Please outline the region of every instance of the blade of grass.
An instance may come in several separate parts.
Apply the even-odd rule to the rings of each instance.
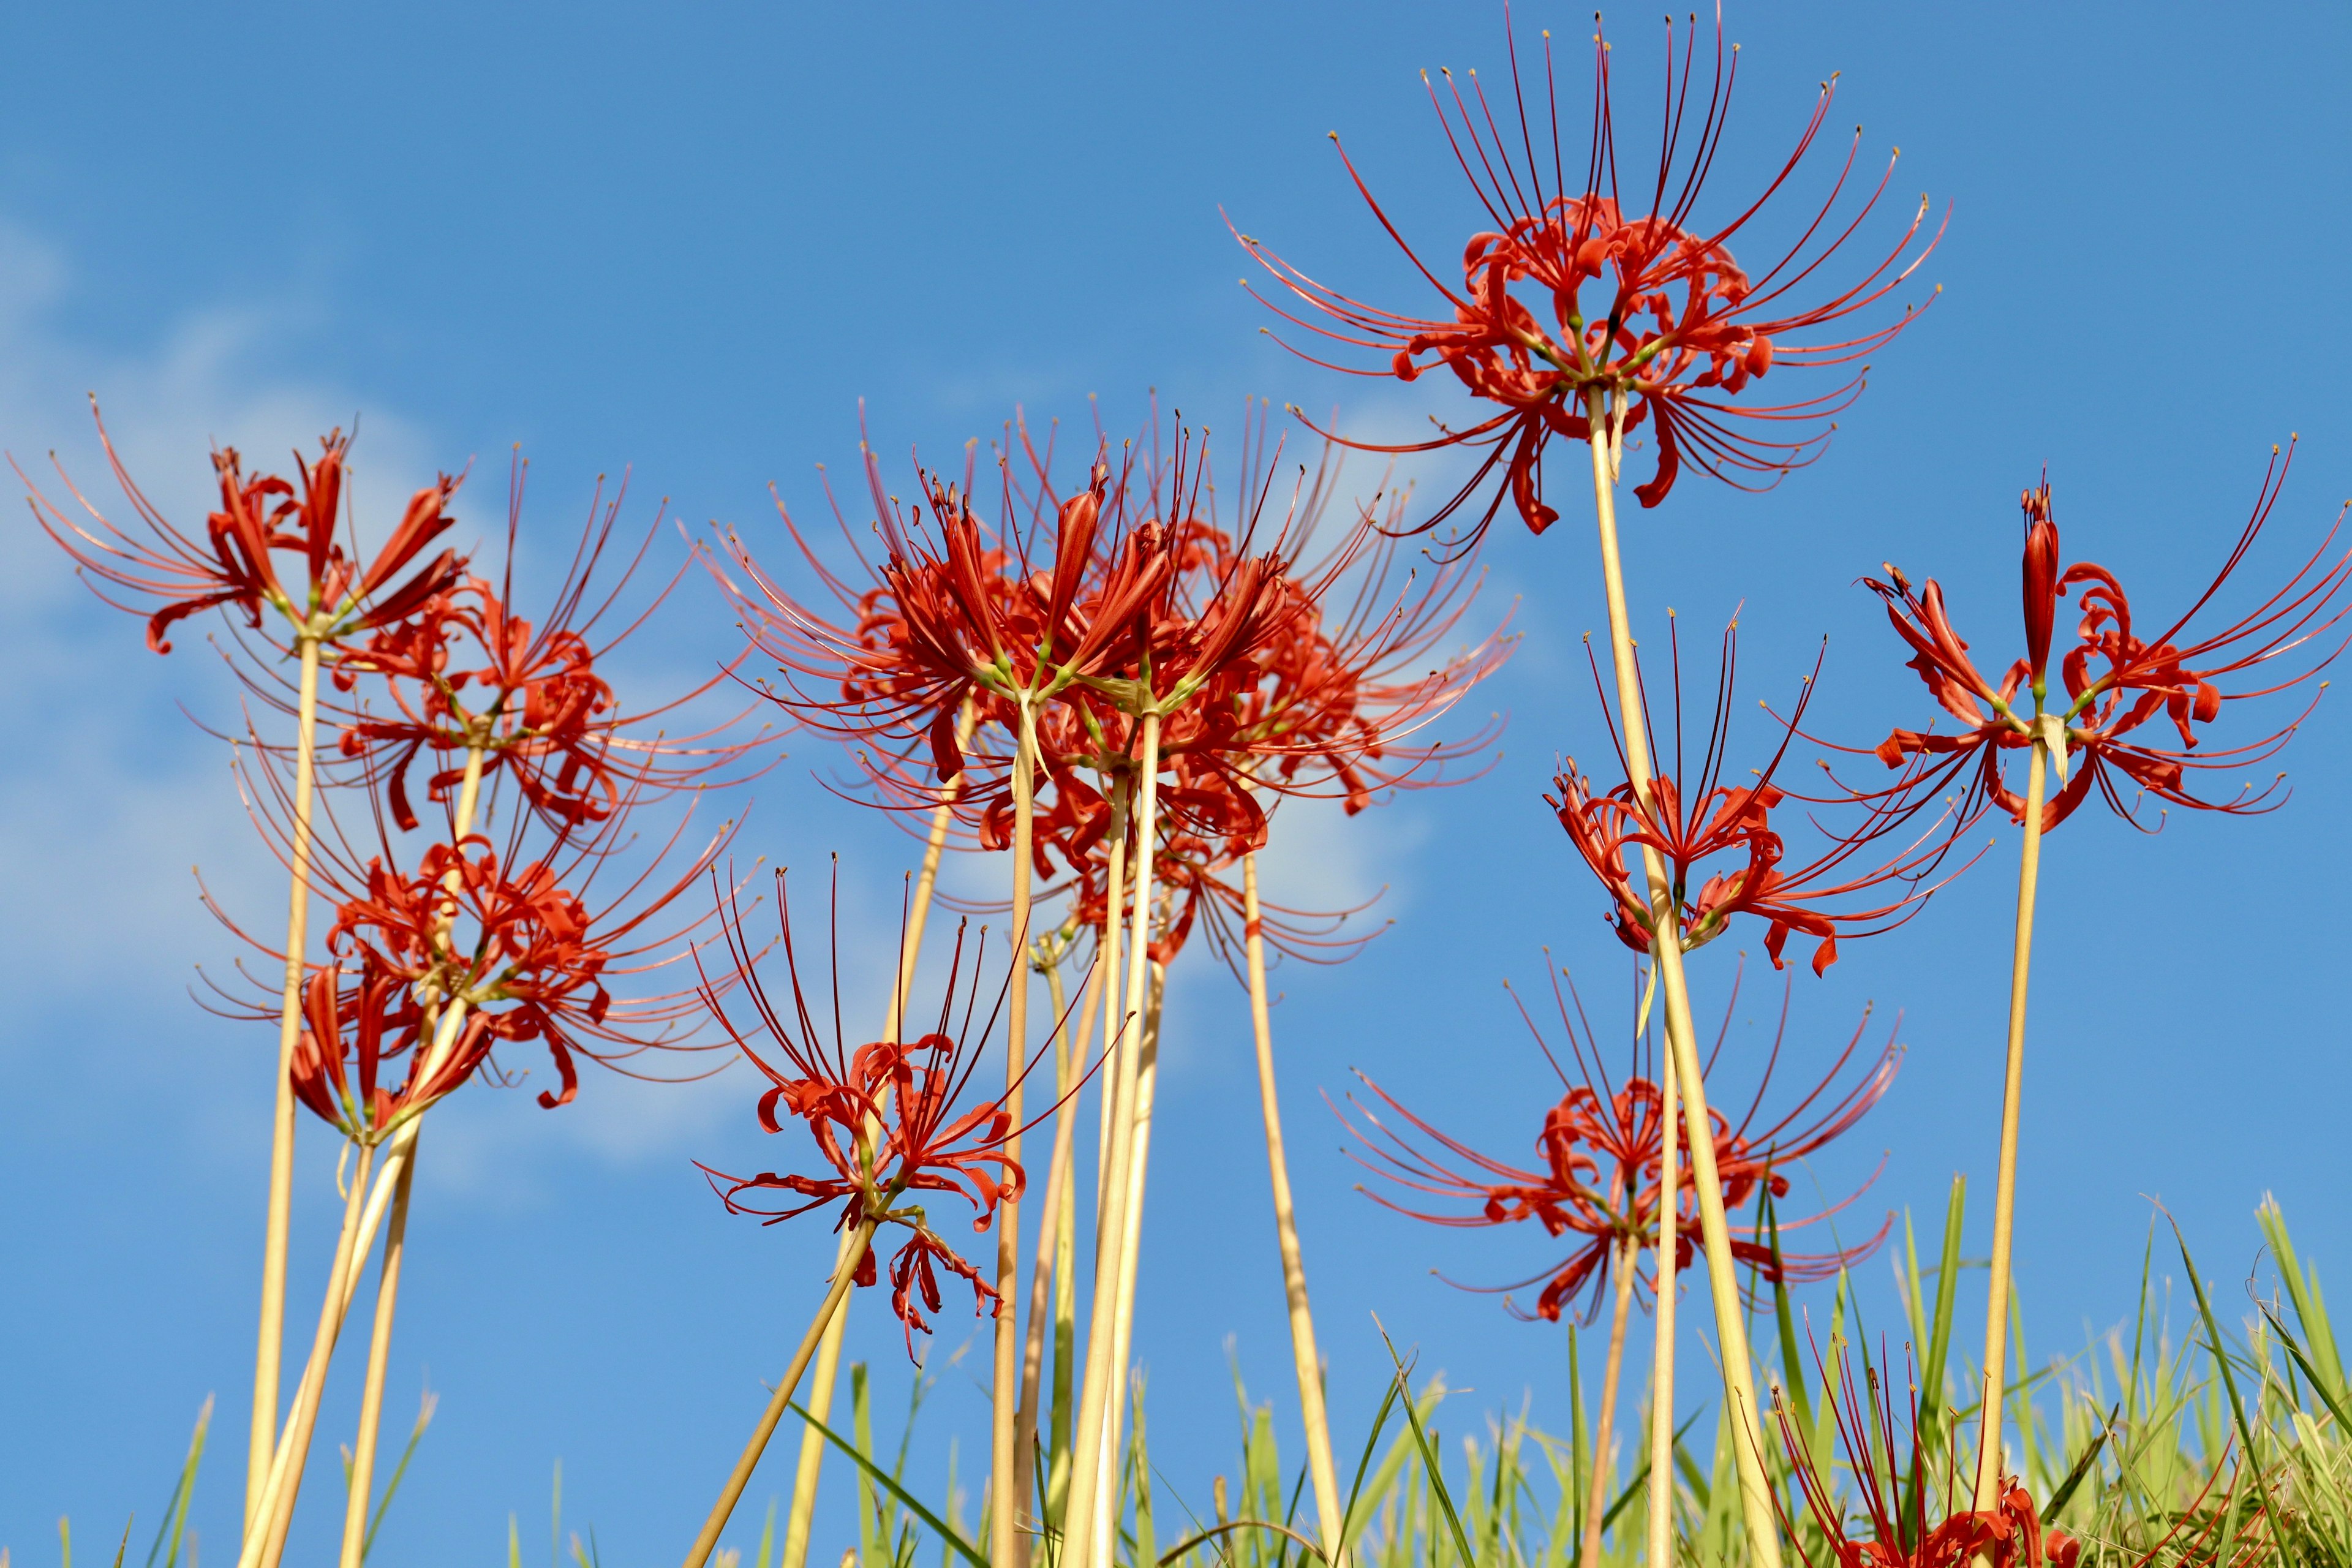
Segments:
[[[1174,1563],[1185,1553],[1233,1531],[1246,1530],[1267,1531],[1285,1537],[1318,1560],[1324,1559],[1319,1544],[1286,1526],[1259,1520],[1235,1520],[1206,1530],[1186,1538],[1153,1561],[1163,1566]]]
[[[2283,1550],[2286,1538],[2274,1514],[2269,1488],[2263,1483],[2259,1458],[2226,1346],[2200,1277],[2178,1224],[2168,1212],[2166,1218],[2171,1223],[2201,1319],[2206,1329],[2213,1359],[2228,1400],[2247,1469],[2253,1473],[2252,1487],[2270,1531],[2273,1548]],[[2229,1561],[2225,1547],[2222,1561]]]
[[[1613,1504],[1603,1514],[1603,1530],[1613,1523],[1618,1515],[1641,1489],[1650,1472],[1650,1462],[1645,1454],[1641,1467]],[[1675,1433],[1673,1440],[1679,1446],[1702,1412],[1694,1412]]]
[[[947,1546],[977,1568],[991,1568],[988,1558],[920,1502],[894,1478],[885,1472],[859,1449],[795,1403],[788,1406],[852,1460],[867,1477],[935,1531]]]
[[[1444,1514],[1465,1568],[1475,1568],[1475,1561],[1452,1499],[1443,1480],[1439,1455],[1410,1396],[1409,1371],[1377,1317],[1375,1321],[1394,1366],[1396,1382],[1409,1394],[1405,1405],[1406,1417],[1423,1457],[1432,1491]]]
[[[1769,1184],[1759,1184],[1765,1189],[1763,1201],[1769,1250],[1775,1266],[1772,1290],[1776,1329],[1780,1344],[1785,1390],[1794,1405],[1801,1428],[1810,1432],[1814,1423],[1808,1382],[1797,1348],[1793,1313],[1786,1283],[1776,1208],[1770,1198]]]
[[[389,1509],[401,1486],[405,1471],[430,1424],[437,1405],[437,1396],[427,1390],[421,1397],[419,1415],[399,1459],[388,1479],[383,1494],[373,1514],[362,1541],[361,1557],[364,1563]]]
[[[2060,1486],[2053,1490],[2040,1513],[2040,1521],[2046,1527],[2054,1523],[2066,1502],[2070,1500],[2088,1474],[2106,1442],[2120,1409],[2119,1405],[2109,1413],[2106,1423],[2086,1446]]]
[[[194,1482],[201,1462],[214,1405],[214,1397],[208,1394],[195,1422],[187,1456],[146,1561],[146,1568],[154,1568],[168,1531],[169,1552],[163,1555],[164,1568],[176,1568]]]

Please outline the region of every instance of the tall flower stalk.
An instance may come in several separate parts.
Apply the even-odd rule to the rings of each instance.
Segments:
[[[1673,1280],[1695,1237],[1703,1235],[1695,1168],[1682,1160],[1690,1141],[1671,1117],[1674,1054],[1657,1052],[1651,1022],[1655,968],[1648,971],[1629,1042],[1632,1070],[1617,1078],[1572,986],[1564,995],[1555,975],[1554,1000],[1569,1049],[1557,1054],[1522,1005],[1521,1014],[1565,1090],[1534,1140],[1542,1165],[1530,1170],[1488,1155],[1432,1126],[1367,1078],[1366,1088],[1403,1126],[1394,1129],[1364,1107],[1359,1161],[1402,1194],[1372,1194],[1377,1202],[1415,1218],[1449,1226],[1486,1227],[1534,1222],[1549,1235],[1576,1244],[1564,1261],[1504,1289],[1542,1284],[1533,1317],[1546,1321],[1611,1314],[1579,1552],[1582,1568],[1599,1568],[1612,1466],[1612,1438],[1630,1314],[1640,1285],[1660,1307],[1659,1337],[1671,1340]],[[1787,999],[1754,1098],[1737,1126],[1713,1116],[1709,1142],[1721,1204],[1735,1208],[1763,1192],[1786,1196],[1789,1168],[1848,1132],[1883,1097],[1894,1079],[1900,1049],[1893,1037],[1856,1078],[1841,1085],[1869,1026],[1869,1012],[1825,1073],[1776,1120],[1766,1121],[1763,1110],[1786,1038],[1789,1007]],[[1732,1243],[1737,1261],[1772,1283],[1829,1278],[1873,1253],[1887,1233],[1885,1224],[1869,1239],[1817,1255],[1787,1252],[1749,1232]],[[1707,1066],[1720,1059],[1738,1000],[1736,981]],[[1657,1498],[1672,1499],[1671,1468],[1653,1482],[1652,1530],[1661,1527]],[[1860,1198],[1858,1192],[1782,1231],[1829,1219]],[[1641,1279],[1643,1250],[1652,1253],[1652,1279]],[[1425,1208],[1428,1198],[1471,1207]]]
[[[458,579],[465,564],[457,552],[446,549],[418,564],[429,546],[454,524],[446,509],[461,479],[446,475],[413,495],[391,536],[365,564],[342,525],[349,443],[339,429],[323,437],[315,460],[295,459],[299,485],[267,472],[248,475],[236,448],[219,448],[213,457],[220,500],[201,540],[174,527],[131,479],[100,419],[97,431],[115,479],[139,521],[131,531],[111,523],[59,468],[59,477],[82,516],[69,515],[26,479],[34,516],[46,533],[72,557],[84,579],[107,603],[147,616],[147,646],[167,655],[173,625],[206,609],[224,609],[270,654],[291,658],[296,666],[288,911],[260,1292],[245,1511],[248,1529],[257,1512],[278,1435],[295,1120],[290,1075],[299,1028],[309,923],[321,658],[344,641],[396,623]],[[299,576],[280,572],[279,556],[291,556]]]
[[[1860,373],[1826,393],[1768,406],[1740,397],[1780,367],[1851,366],[1908,324],[1910,310],[1876,327],[1841,326],[1903,288],[1927,251],[1911,252],[1928,209],[1925,197],[1900,238],[1853,282],[1808,304],[1796,297],[1862,226],[1887,185],[1885,175],[1851,213],[1839,210],[1854,156],[1850,153],[1790,249],[1759,276],[1737,265],[1728,247],[1791,182],[1826,120],[1832,85],[1824,88],[1790,154],[1759,195],[1714,229],[1695,226],[1703,185],[1725,138],[1736,55],[1725,50],[1718,19],[1711,84],[1695,93],[1695,27],[1676,60],[1670,21],[1663,131],[1654,180],[1621,190],[1610,91],[1610,50],[1595,33],[1591,142],[1580,190],[1567,185],[1558,110],[1511,70],[1519,124],[1506,130],[1478,87],[1431,91],[1450,143],[1493,227],[1469,241],[1458,289],[1419,258],[1349,164],[1377,220],[1440,296],[1448,314],[1428,318],[1366,304],[1316,281],[1245,236],[1243,240],[1305,313],[1285,318],[1339,347],[1383,357],[1338,369],[1410,380],[1441,363],[1494,413],[1394,451],[1464,447],[1484,454],[1467,486],[1431,522],[1485,494],[1484,510],[1455,543],[1475,540],[1507,501],[1536,533],[1559,515],[1544,497],[1543,454],[1555,436],[1588,446],[1621,739],[1634,801],[1651,809],[1653,764],[1634,667],[1615,499],[1626,436],[1645,422],[1656,440],[1657,470],[1637,491],[1645,508],[1664,501],[1685,462],[1740,488],[1760,488],[1818,456],[1836,414],[1861,392]],[[1710,1141],[1682,950],[1678,894],[1657,851],[1645,842],[1637,856],[1660,976],[1666,1029],[1693,1144],[1711,1288],[1749,1551],[1756,1568],[1778,1568],[1779,1539],[1761,1458],[1762,1428]]]
[[[976,945],[968,984],[961,934],[936,1023],[915,1041],[882,1040],[852,1048],[839,1031],[837,994],[831,1040],[818,1026],[802,987],[782,871],[777,872],[776,897],[790,999],[770,996],[731,896],[722,897],[722,924],[730,963],[723,984],[741,984],[751,1008],[751,1027],[740,1028],[727,1013],[720,986],[706,980],[705,1003],[743,1055],[772,1084],[758,1104],[761,1125],[772,1134],[796,1121],[811,1139],[819,1161],[818,1174],[765,1173],[740,1179],[709,1173],[730,1211],[760,1215],[771,1226],[818,1209],[837,1208],[836,1226],[851,1238],[833,1271],[828,1289],[686,1558],[687,1568],[705,1563],[848,1290],[879,1279],[873,1237],[886,1225],[903,1234],[889,1268],[893,1310],[911,1336],[941,1304],[940,1268],[964,1279],[983,1311],[997,1303],[994,1289],[934,1229],[925,1205],[929,1196],[965,1200],[983,1231],[1002,1200],[1021,1191],[1025,1176],[1006,1148],[1017,1131],[1001,1097],[967,1109],[963,1100],[1005,994],[1000,988],[975,1031],[986,958]],[[759,1209],[745,1194],[783,1194],[786,1207]]]
[[[779,1562],[782,1568],[800,1568],[805,1563],[824,1458],[829,1445],[820,1426],[829,1421],[848,1321],[849,1296],[844,1294],[825,1325],[812,1369],[809,1398],[803,1403],[814,1419],[803,1435],[795,1468],[794,1483]],[[962,778],[941,784],[909,901],[896,984],[888,999],[881,1037],[891,1041],[899,1038],[904,1002],[913,984]],[[977,709],[967,700],[956,722],[959,745],[968,748],[972,742]],[[836,1259],[836,1269],[851,1265],[850,1249],[858,1244],[854,1232],[845,1232]]]
[[[735,534],[723,535],[711,561],[782,676],[768,693],[808,725],[852,742],[861,791],[893,811],[938,810],[947,789],[968,842],[1013,851],[1010,928],[1027,952],[1038,897],[1070,894],[1076,929],[1096,932],[1084,1011],[1105,1028],[1094,1277],[1084,1355],[1042,1521],[1072,1551],[1102,1552],[1116,1489],[1153,1117],[1154,1053],[1165,965],[1201,919],[1222,947],[1241,921],[1244,893],[1223,876],[1265,843],[1271,804],[1289,795],[1325,795],[1358,811],[1386,789],[1438,781],[1444,764],[1486,743],[1413,741],[1508,651],[1499,637],[1448,658],[1426,658],[1467,605],[1471,576],[1450,565],[1397,585],[1386,571],[1397,550],[1366,511],[1310,566],[1303,550],[1334,493],[1334,456],[1299,477],[1284,510],[1275,482],[1278,447],[1253,412],[1237,468],[1212,480],[1204,433],[1182,426],[1114,453],[1098,442],[1083,489],[1067,494],[1018,422],[997,448],[998,492],[984,516],[976,505],[977,455],[957,484],[923,471],[914,506],[890,498],[869,452],[867,487],[884,553],[866,585],[827,568],[788,515],[784,522],[835,611],[814,609],[771,578]],[[990,1527],[992,1556],[1011,1564],[1026,1556],[1051,1266],[1064,1226],[1051,1215],[1037,1225],[1027,1331],[1018,1317],[1023,1205],[999,1203]],[[1022,1126],[1018,1085],[1029,1069],[1024,982],[1007,996],[1014,1048],[1007,1101]],[[1057,1157],[1045,1170],[1052,1201],[1076,1179]],[[1276,1240],[1295,1258],[1298,1249],[1286,1192]],[[1309,1450],[1329,1454],[1327,1423],[1310,1418]],[[1339,1531],[1336,1479],[1321,1498],[1330,1531]],[[953,703],[970,703],[971,725],[950,724]],[[1071,880],[1041,892],[1058,861]],[[1309,1413],[1319,1407],[1319,1385],[1302,1386]],[[1066,1112],[1055,1142],[1076,1142]]]
[[[1914,657],[1909,661],[1956,729],[1895,730],[1875,752],[1914,784],[1960,782],[1971,798],[2000,806],[2021,828],[1983,1366],[1982,1421],[1973,1483],[1976,1510],[1988,1514],[2002,1499],[2001,1413],[2005,1406],[2008,1323],[2029,986],[2043,836],[2071,817],[2095,789],[2115,813],[2137,826],[2138,798],[2151,795],[2167,805],[2239,816],[2265,812],[2282,802],[2281,775],[2258,789],[2249,781],[2235,796],[2212,798],[2192,788],[2199,774],[2264,764],[2283,748],[2310,708],[2268,735],[2223,749],[2202,749],[2199,727],[2219,721],[2230,703],[2280,694],[2314,677],[2343,647],[2324,641],[2346,615],[2352,552],[2332,555],[2343,516],[2285,583],[2233,622],[2206,626],[2199,619],[2249,556],[2277,502],[2292,457],[2274,448],[2251,514],[2217,574],[2181,616],[2151,634],[2143,632],[2116,575],[2088,561],[2063,565],[2049,484],[2023,492],[2022,613],[2024,651],[1995,682],[1982,674],[1948,614],[1940,584],[1930,578],[1920,590],[1890,564],[1887,580],[1865,579]],[[2049,680],[2058,603],[2076,589],[2081,616],[2059,665],[2058,688]],[[2009,758],[2021,755],[2027,773],[2021,794],[2009,778]],[[2271,661],[2303,653],[2298,668],[2278,669]]]

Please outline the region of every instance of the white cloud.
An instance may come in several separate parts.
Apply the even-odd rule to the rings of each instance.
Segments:
[[[15,526],[0,530],[0,654],[11,676],[0,691],[0,718],[16,739],[0,783],[0,878],[10,889],[9,965],[22,974],[87,981],[103,974],[142,987],[152,979],[175,990],[197,958],[226,951],[196,903],[189,866],[200,861],[215,891],[266,931],[282,916],[282,881],[244,822],[221,752],[172,710],[178,701],[215,721],[234,721],[233,689],[201,639],[187,637],[169,659],[146,652],[139,621],[94,604],[62,555],[21,512]],[[284,368],[317,314],[298,304],[203,309],[181,318],[142,349],[110,349],[79,339],[63,322],[76,287],[70,259],[38,236],[0,221],[0,441],[59,504],[70,504],[46,458],[54,448],[91,500],[111,513],[121,501],[90,426],[87,393],[98,393],[124,459],[165,514],[202,524],[215,438],[275,457],[352,420],[362,395]],[[362,517],[383,515],[425,465],[418,426],[394,413],[371,410],[355,481]]]

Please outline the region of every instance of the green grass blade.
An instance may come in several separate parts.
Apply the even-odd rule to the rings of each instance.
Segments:
[[[419,1414],[406,1444],[371,1519],[362,1541],[361,1559],[364,1563],[391,1505],[399,1489],[410,1463],[429,1426],[437,1405],[437,1396],[427,1390],[422,1396]]]
[[[209,1394],[201,1408],[193,1432],[189,1450],[147,1557],[145,1568],[154,1568],[160,1554],[166,1568],[176,1568],[186,1520],[214,1408],[214,1398]],[[163,1551],[167,1535],[169,1542],[169,1552]]]
[[[1786,1286],[1776,1207],[1769,1198],[1769,1184],[1764,1184],[1767,1234],[1775,1268],[1772,1290],[1776,1329],[1780,1340],[1786,1393],[1795,1407],[1801,1429],[1811,1431],[1814,1422],[1808,1382],[1799,1352],[1792,1308]]]
[[[2276,1199],[2267,1196],[2257,1211],[2257,1222],[2276,1258],[2308,1350],[2306,1376],[2327,1390],[2331,1409],[2348,1402],[2345,1375],[2318,1287],[2315,1270],[2307,1274],[2295,1251]]]
[[[2106,1442],[2121,1406],[2110,1412],[2105,1425],[2094,1436],[2060,1486],[2053,1490],[2040,1513],[2040,1521],[2046,1527],[2055,1522],[2064,1506],[2071,1499],[2091,1469]]]
[[[990,1568],[987,1556],[927,1508],[894,1478],[880,1469],[866,1454],[795,1403],[788,1406],[852,1460],[866,1477],[936,1532],[947,1546],[977,1568]]]
[[[1442,1479],[1439,1453],[1410,1397],[1405,1402],[1405,1415],[1422,1455],[1429,1484],[1437,1504],[1442,1509],[1464,1568],[1475,1568],[1475,1561],[1454,1504]],[[1410,1392],[1408,1367],[1397,1352],[1383,1326],[1380,1326],[1383,1342],[1391,1358],[1398,1384]]]
[[[2200,1275],[2189,1254],[2177,1221],[2172,1221],[2179,1247],[2209,1339],[2210,1349],[2239,1436],[2245,1468],[2254,1473],[2253,1486],[2275,1547],[2288,1540],[2273,1510],[2270,1489],[2262,1482],[2260,1461],[2227,1348]],[[2229,1561],[2226,1546],[2221,1561]]]
[[[1602,1523],[1604,1531],[1613,1524],[1619,1515],[1641,1490],[1650,1473],[1651,1466],[1646,1451],[1641,1466],[1614,1502],[1604,1511]],[[1695,1412],[1674,1435],[1673,1443],[1678,1447],[1703,1412]]]

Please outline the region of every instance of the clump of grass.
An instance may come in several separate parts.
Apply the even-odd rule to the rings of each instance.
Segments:
[[[2021,1372],[2006,1392],[2005,1457],[2052,1526],[2081,1542],[2080,1568],[2250,1568],[2254,1563],[2352,1568],[2352,1393],[2315,1270],[2298,1256],[2279,1206],[2267,1200],[2255,1216],[2276,1282],[2234,1330],[2184,1241],[2176,1246],[2189,1292],[2178,1300],[2152,1228],[2131,1316],[2070,1354],[2032,1358],[2015,1301],[2010,1314],[2011,1357]],[[1566,1433],[1543,1431],[1520,1413],[1486,1413],[1458,1427],[1444,1375],[1401,1355],[1379,1411],[1344,1459],[1343,1557],[1349,1568],[1566,1568],[1577,1561],[1595,1465],[1604,1468],[1603,1560],[1608,1568],[1636,1568],[1645,1558],[1643,1526],[1654,1482],[1642,1442],[1593,1454],[1581,1387],[1571,1378]],[[1926,1246],[1907,1218],[1897,1259],[1901,1345],[1864,1319],[1849,1279],[1836,1281],[1823,1319],[1811,1321],[1781,1288],[1763,1287],[1750,1317],[1760,1372],[1811,1455],[1836,1451],[1827,1370],[1846,1354],[1896,1391],[1916,1390],[1919,1454],[1958,1453],[1976,1431],[1982,1374],[1956,1346],[1965,1184],[1955,1182],[1939,1234]],[[1140,1376],[1118,1479],[1115,1541],[1120,1568],[1325,1568],[1307,1465],[1283,1453],[1271,1405],[1255,1400],[1235,1371],[1239,1441],[1233,1468],[1203,1487],[1180,1485],[1153,1465]],[[936,1507],[909,1490],[906,1468],[928,1381],[918,1377],[895,1441],[877,1440],[866,1368],[851,1368],[851,1432],[824,1434],[857,1468],[857,1515],[840,1568],[917,1568],[930,1551],[943,1568],[988,1568],[988,1552],[964,1524],[966,1500],[954,1490]],[[1687,1415],[1675,1435],[1670,1502],[1688,1562],[1738,1563],[1749,1560],[1728,1423],[1717,1406]],[[1787,1455],[1766,1450],[1765,1469],[1790,1508],[1782,1532],[1798,1558],[1821,1563],[1827,1542],[1793,1497]],[[1914,1467],[1895,1478],[1906,1499],[1924,1486],[1938,1500],[1951,1477]],[[1034,1543],[1040,1568],[1055,1568],[1060,1544],[1049,1527]],[[772,1568],[772,1510],[754,1563]]]

